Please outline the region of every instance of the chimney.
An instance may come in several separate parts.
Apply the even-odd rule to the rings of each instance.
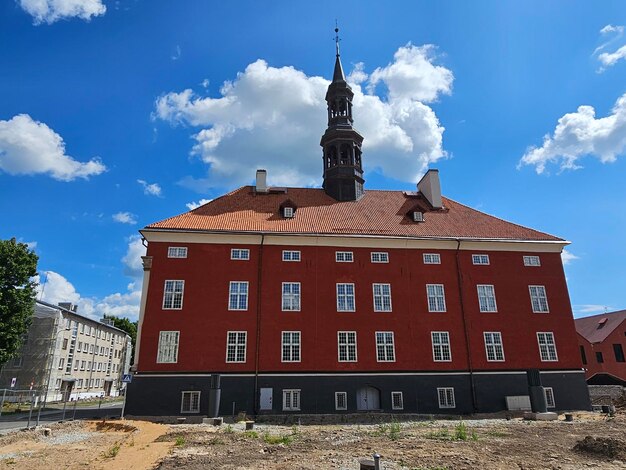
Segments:
[[[438,170],[430,168],[417,184],[418,191],[422,193],[430,203],[434,209],[440,209],[443,208]]]
[[[76,313],[77,311],[78,306],[70,302],[60,302],[59,301],[58,306],[69,311]]]
[[[267,176],[267,171],[263,169],[258,169],[256,172],[256,184],[255,191],[258,193],[267,193],[268,189],[266,180]]]

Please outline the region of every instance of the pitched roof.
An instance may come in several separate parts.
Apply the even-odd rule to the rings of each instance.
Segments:
[[[603,341],[617,328],[626,320],[626,310],[622,310],[581,318],[575,319],[575,326],[577,332],[591,343],[598,343]]]
[[[191,211],[148,225],[145,229],[158,229],[196,231],[219,231],[315,234],[392,236],[426,238],[503,239],[537,241],[565,241],[557,237],[512,223],[478,211],[447,198],[443,198],[444,209],[433,211],[427,200],[419,193],[406,193],[402,191],[369,190],[357,201],[339,202],[326,194],[323,189],[293,188],[273,189],[264,194],[256,193],[252,186],[244,186]],[[297,208],[294,218],[284,219],[279,209],[289,199]],[[417,223],[412,221],[409,214],[417,208],[425,208],[424,222]]]

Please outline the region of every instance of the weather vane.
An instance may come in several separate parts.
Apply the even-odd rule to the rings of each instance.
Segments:
[[[337,19],[336,21],[336,25],[335,30],[336,36],[335,34],[336,50],[336,55],[339,56],[339,43],[340,39],[338,35],[339,30],[337,22]]]

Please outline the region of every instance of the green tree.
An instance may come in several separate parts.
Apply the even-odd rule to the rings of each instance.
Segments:
[[[37,273],[38,256],[24,243],[19,243],[13,238],[9,240],[0,240],[0,366],[16,355],[22,345],[24,335],[26,334],[31,322],[35,303],[37,283],[31,280]]]
[[[131,340],[132,347],[131,360],[131,366],[134,361],[134,357],[138,322],[132,322],[127,318],[116,317],[112,315],[106,315],[105,313],[104,318],[109,319],[113,321],[113,326],[126,332],[130,336]]]

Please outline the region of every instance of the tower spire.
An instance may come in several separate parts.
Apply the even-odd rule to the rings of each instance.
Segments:
[[[336,52],[336,57],[338,57],[340,56],[339,47],[339,41],[340,41],[338,33],[339,31],[338,25],[336,19],[336,25],[335,30],[336,36],[335,34]]]

